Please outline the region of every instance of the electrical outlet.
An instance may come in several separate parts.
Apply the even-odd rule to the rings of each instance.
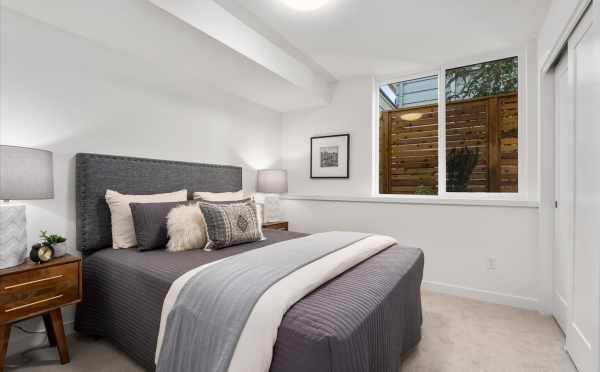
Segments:
[[[492,271],[496,270],[497,266],[496,258],[494,257],[489,257],[488,260],[488,270]]]

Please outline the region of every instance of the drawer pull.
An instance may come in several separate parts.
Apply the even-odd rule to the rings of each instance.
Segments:
[[[64,276],[62,273],[61,275],[57,275],[41,279],[31,281],[17,284],[8,286],[5,287],[4,290],[7,290],[20,287],[42,282],[46,281],[60,278]]]
[[[32,306],[45,302],[49,301],[63,297],[63,294],[60,294],[60,295],[37,301],[27,304],[11,308],[5,310],[5,314],[6,313],[14,311]]]

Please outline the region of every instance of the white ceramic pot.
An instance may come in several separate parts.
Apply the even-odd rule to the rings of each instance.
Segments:
[[[67,247],[66,242],[61,242],[63,243],[59,243],[52,245],[53,251],[54,249],[54,253],[53,257],[55,258],[63,256],[67,253]]]

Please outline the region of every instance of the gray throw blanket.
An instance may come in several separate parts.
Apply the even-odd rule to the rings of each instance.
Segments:
[[[304,237],[275,244],[227,258],[198,272],[188,280],[180,292],[168,318],[157,367],[158,372],[196,371],[201,372],[223,372],[227,371],[240,336],[255,305],[264,293],[277,282],[299,269],[368,237],[368,233],[332,232]]]

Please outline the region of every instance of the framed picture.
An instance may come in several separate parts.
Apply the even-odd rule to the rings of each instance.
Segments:
[[[311,137],[311,159],[310,178],[320,178],[328,179],[335,178],[349,178],[349,174],[350,134],[343,134],[341,135],[335,135],[315,137]]]

